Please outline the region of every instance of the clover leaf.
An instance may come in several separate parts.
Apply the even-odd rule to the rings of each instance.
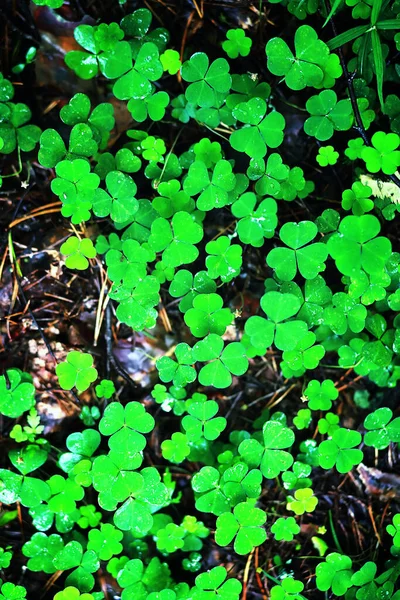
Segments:
[[[242,195],[233,203],[231,208],[233,216],[239,219],[236,228],[239,238],[244,244],[250,244],[255,247],[261,247],[264,242],[264,238],[272,238],[278,222],[277,217],[277,204],[275,200],[271,198],[267,198],[261,201],[256,209],[257,197],[253,192],[247,192]]]
[[[89,264],[88,259],[96,257],[96,251],[91,240],[87,238],[81,239],[75,236],[71,236],[60,246],[60,252],[66,256],[65,264],[68,268],[82,270],[88,269]]]
[[[241,442],[238,449],[239,453],[242,457],[248,466],[253,468],[260,466],[260,469],[265,478],[272,479],[279,475],[280,472],[289,469],[293,462],[293,456],[283,448],[288,448],[294,443],[294,432],[277,421],[267,421],[263,427],[263,442],[261,443],[254,439],[248,439]]]
[[[43,571],[50,574],[56,572],[57,568],[53,564],[54,557],[63,549],[64,543],[60,535],[54,534],[48,536],[44,533],[38,532],[33,534],[29,541],[24,544],[22,548],[22,553],[28,557],[27,568],[33,571]]]
[[[0,579],[0,586],[1,584],[0,593],[0,600],[25,600],[27,591],[23,586],[17,585],[10,582],[3,583]]]
[[[367,415],[364,421],[364,426],[367,430],[367,432],[364,436],[364,442],[367,446],[371,446],[379,450],[387,448],[391,442],[397,442],[400,437],[400,416],[392,421],[393,412],[390,408],[382,407]]]
[[[187,458],[190,453],[190,447],[188,443],[188,438],[185,434],[178,432],[172,433],[171,439],[164,440],[161,445],[162,456],[167,460],[173,463],[178,464],[182,462]]]
[[[56,373],[59,379],[60,386],[66,390],[71,390],[74,386],[80,392],[82,392],[89,388],[90,384],[97,379],[98,374],[96,369],[93,366],[93,358],[90,354],[73,351],[67,354],[66,361],[57,365],[56,369]]]
[[[271,589],[271,600],[305,600],[305,597],[300,593],[304,588],[304,584],[290,577],[285,577],[287,578],[283,579],[280,585],[274,586]]]
[[[361,433],[344,428],[340,428],[333,432],[332,439],[321,442],[319,449],[319,463],[322,468],[327,469],[332,469],[335,465],[339,473],[348,473],[353,467],[361,462],[363,458],[363,451],[353,448],[361,443]]]
[[[115,386],[113,381],[106,379],[101,379],[100,384],[95,387],[95,389],[96,395],[100,398],[110,399],[115,392]]]
[[[209,276],[213,279],[221,278],[224,283],[230,281],[239,274],[242,263],[242,248],[237,244],[231,245],[230,240],[227,236],[220,236],[220,237],[207,243],[206,248],[208,255],[206,258],[206,265]]]
[[[318,163],[321,167],[325,167],[329,165],[333,166],[336,164],[339,157],[339,152],[335,151],[333,146],[329,145],[327,146],[319,148],[318,153],[316,159]]]
[[[301,301],[294,294],[271,291],[263,295],[260,302],[261,307],[267,316],[268,320],[258,316],[252,316],[246,321],[245,328],[245,332],[249,337],[251,344],[256,348],[259,353],[264,354],[273,341],[279,350],[293,350],[296,346],[298,342],[307,332],[307,325],[304,321],[298,320],[288,320],[297,314],[301,305]]]
[[[297,534],[300,533],[300,528],[293,517],[279,517],[271,527],[271,531],[277,541],[292,541]]]
[[[320,271],[324,270],[328,252],[326,245],[321,243],[316,243],[306,246],[318,233],[317,226],[312,221],[302,221],[299,223],[287,223],[282,226],[280,232],[280,239],[290,248],[275,248],[270,251],[267,256],[267,264],[275,270],[277,276],[284,281],[290,281],[295,277],[297,269],[305,279],[312,279],[316,277]]]
[[[360,216],[348,216],[343,219],[339,226],[338,232],[333,234],[329,239],[327,244],[329,253],[333,257],[340,272],[349,276],[357,276],[360,270],[364,270],[367,274],[372,275],[381,272],[385,264],[391,253],[391,244],[387,237],[376,237],[380,230],[380,224],[378,219],[372,215],[362,215]]]
[[[157,252],[163,252],[162,259],[168,266],[175,267],[192,262],[198,257],[199,252],[195,245],[200,242],[203,236],[203,229],[188,213],[180,211],[175,214],[170,222],[165,219],[160,217],[153,222],[151,226],[151,234],[149,240],[149,244],[152,249]]]
[[[35,388],[32,382],[32,378],[27,374],[23,373],[18,369],[8,369],[5,375],[0,375],[0,411],[4,416],[12,418],[17,418],[34,406],[35,402]]]
[[[231,77],[229,73],[229,64],[225,59],[219,58],[214,61],[210,65],[208,57],[204,52],[197,52],[190,57],[190,59],[183,63],[181,70],[182,79],[190,83],[185,93],[186,99],[191,103],[203,107],[213,107],[216,103],[218,94],[222,94],[227,95],[231,86]]]
[[[11,562],[11,560],[13,556],[13,552],[11,551],[9,546],[7,546],[7,549],[1,548],[0,549],[0,568],[3,569],[8,568]]]
[[[400,547],[400,514],[395,514],[393,517],[392,524],[388,525],[386,528],[387,532],[393,537],[393,543],[395,547]]]
[[[335,92],[331,90],[325,90],[307,100],[306,107],[311,116],[304,122],[304,129],[307,134],[316,138],[321,141],[325,141],[331,138],[335,130],[340,131],[350,129],[353,119],[352,107],[349,99],[337,101],[337,96]]]
[[[267,114],[267,104],[262,98],[253,98],[248,101],[238,104],[233,110],[234,117],[245,124],[242,128],[235,130],[230,137],[230,145],[236,150],[245,153],[252,158],[257,159],[261,159],[267,154],[267,147],[272,148],[276,148],[281,145],[284,136],[283,132],[285,125],[285,120],[282,114],[276,111],[273,111]]]
[[[183,317],[186,323],[195,337],[204,337],[210,333],[216,334],[222,336],[225,332],[226,328],[232,321],[232,314],[229,308],[223,308],[223,299],[217,294],[214,293],[210,294],[199,294],[193,300],[193,307],[188,310]]]
[[[175,349],[175,354],[177,361],[175,361],[168,356],[164,356],[158,359],[156,365],[159,375],[161,381],[166,382],[173,381],[174,386],[178,387],[183,387],[196,379],[196,370],[191,366],[195,361],[190,346],[184,343],[179,343]]]
[[[99,425],[99,430],[101,434],[110,437],[108,444],[111,450],[115,450],[120,452],[125,448],[131,452],[140,452],[146,446],[146,440],[143,434],[148,433],[154,428],[154,420],[152,416],[147,413],[143,405],[138,402],[129,402],[124,408],[119,402],[113,402],[107,406],[101,419]]]
[[[199,472],[194,475],[191,483],[196,499],[195,507],[202,512],[209,512],[218,516],[225,512],[230,510],[230,502],[219,485],[221,476],[218,470],[213,467],[207,466],[202,468]]]
[[[216,284],[208,275],[205,271],[199,271],[193,276],[188,270],[182,269],[175,274],[173,279],[169,288],[169,292],[172,297],[177,298],[182,297],[179,304],[179,308],[181,312],[185,312],[193,306],[193,301],[196,296],[201,293],[205,294],[214,293],[216,290]]]
[[[339,416],[329,412],[323,418],[319,419],[318,424],[318,429],[321,434],[328,434],[331,438],[335,430],[339,428]]]
[[[217,402],[211,400],[203,402],[193,402],[188,409],[188,415],[185,415],[182,420],[182,426],[185,431],[187,438],[191,441],[196,441],[203,437],[208,440],[214,440],[218,438],[221,432],[225,429],[227,422],[224,417],[215,417],[219,409]]]
[[[111,219],[117,223],[123,223],[129,220],[138,210],[139,204],[135,196],[137,189],[136,185],[131,177],[119,171],[111,171],[106,176],[106,180],[107,192],[101,188],[96,189],[92,202],[93,207],[93,211],[96,216],[103,217],[110,215]]]
[[[351,189],[345,190],[342,194],[342,208],[345,210],[352,210],[353,215],[359,216],[371,211],[374,207],[374,202],[370,198],[372,191],[370,187],[359,182],[354,182]]]
[[[308,401],[308,405],[311,410],[329,410],[332,405],[332,401],[338,398],[339,393],[332,380],[327,379],[321,383],[316,380],[310,381],[304,392],[304,396]]]
[[[302,25],[296,30],[294,38],[295,56],[282,38],[271,38],[265,48],[268,61],[267,65],[270,72],[275,75],[284,76],[286,85],[293,90],[303,90],[306,86],[319,87],[332,87],[335,79],[341,75],[342,71],[336,56],[330,55],[328,46],[318,38],[316,31],[308,25]],[[325,70],[331,70],[332,76],[326,77]]]
[[[236,505],[233,510],[233,514],[229,512],[224,513],[217,518],[215,538],[217,544],[221,546],[226,546],[234,540],[234,549],[237,554],[242,555],[250,553],[254,547],[262,544],[266,539],[266,533],[263,527],[266,520],[265,512],[252,506],[249,503],[243,502]]]
[[[152,276],[147,276],[132,285],[124,285],[114,284],[108,295],[119,302],[116,312],[117,317],[121,322],[125,323],[137,331],[140,331],[147,327],[154,327],[157,315],[157,311],[153,307],[159,303],[159,289],[160,285],[156,278]]]
[[[57,177],[51,183],[51,188],[54,193],[59,196],[63,204],[62,211],[63,216],[72,217],[72,221],[75,225],[82,221],[87,221],[90,217],[90,211],[96,190],[100,182],[100,178],[94,173],[90,173],[90,165],[85,159],[77,159],[73,160],[64,160],[56,164],[56,171]]]
[[[249,55],[252,44],[252,40],[245,35],[245,31],[242,29],[229,29],[226,34],[227,40],[223,42],[222,46],[223,50],[227,53],[228,57],[232,59],[238,58],[239,55],[244,57]]]
[[[148,116],[153,121],[158,121],[163,118],[170,99],[168,93],[161,91],[142,99],[131,99],[128,103],[128,108],[134,120],[138,122],[144,122]]]
[[[332,305],[325,308],[324,313],[324,318],[325,322],[336,334],[343,335],[349,329],[355,333],[361,332],[364,328],[367,315],[367,309],[362,305],[348,295],[342,292],[339,292],[332,297]]]
[[[232,375],[242,375],[247,371],[248,365],[248,360],[245,355],[245,347],[239,342],[234,342],[227,344],[224,349],[224,343],[220,336],[211,332],[204,340],[197,342],[193,348],[193,355],[196,361],[203,362],[212,361],[201,368],[198,378],[201,384],[207,386],[211,385],[217,388],[225,388],[230,386],[232,382]]]
[[[26,475],[42,466],[46,461],[48,456],[48,452],[39,446],[34,444],[30,444],[23,447],[10,450],[8,455],[11,462],[17,470],[24,475]]]
[[[121,542],[123,536],[122,532],[117,529],[110,523],[103,523],[99,529],[90,529],[88,536],[88,541],[87,550],[93,550],[101,560],[109,560],[112,556],[120,554],[123,549]]]
[[[313,512],[316,507],[318,503],[318,499],[314,495],[314,491],[310,488],[302,488],[294,491],[294,497],[288,496],[287,509],[292,511],[297,515],[301,515],[307,512]]]
[[[239,600],[239,596],[242,589],[242,585],[238,580],[233,578],[227,579],[227,573],[224,567],[220,566],[217,566],[204,573],[202,573],[196,577],[195,583],[195,587],[191,592],[193,600],[204,600],[206,593],[209,600]]]
[[[181,66],[180,56],[178,52],[174,50],[167,49],[164,53],[160,55],[160,60],[162,64],[164,71],[167,71],[170,75],[174,75],[178,72],[182,65]]]
[[[386,133],[379,131],[374,134],[371,139],[371,147],[366,146],[361,149],[360,156],[365,161],[368,172],[376,173],[381,170],[388,175],[395,173],[400,166],[400,152],[398,149],[400,142],[400,138],[398,134],[394,133]]]
[[[227,160],[219,160],[212,171],[211,178],[205,163],[201,160],[197,160],[191,164],[183,185],[184,191],[191,196],[199,195],[196,201],[197,208],[202,211],[208,211],[214,208],[220,208],[229,203],[229,193],[235,188],[236,178],[232,171],[232,166]]]
[[[302,374],[306,369],[315,369],[325,354],[325,350],[322,345],[315,345],[316,337],[314,333],[309,331],[304,336],[297,344],[294,350],[285,350],[282,356],[284,362],[281,365],[281,370],[289,375],[291,373],[295,374],[300,373]]]
[[[316,570],[316,582],[318,590],[325,591],[331,589],[334,594],[342,597],[351,586],[352,568],[352,560],[347,556],[335,552],[327,555],[325,561],[318,564]]]
[[[79,590],[73,586],[68,586],[63,590],[56,593],[53,600],[92,600],[94,599],[93,595],[89,593],[85,593],[81,594]]]

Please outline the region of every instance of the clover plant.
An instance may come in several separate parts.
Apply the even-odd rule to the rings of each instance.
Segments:
[[[7,539],[0,549],[1,599],[18,600],[37,592],[37,580],[55,600],[96,600],[117,594],[123,600],[237,600],[250,596],[284,600],[342,597],[346,600],[399,600],[400,519],[395,500],[398,484],[395,471],[400,422],[395,401],[400,372],[400,284],[397,221],[400,199],[400,102],[397,96],[400,7],[398,0],[272,0],[250,8],[242,20],[242,6],[218,8],[195,2],[183,20],[179,8],[165,3],[118,3],[119,23],[98,3],[90,20],[80,14],[72,26],[74,40],[62,45],[70,86],[58,96],[47,128],[47,112],[18,102],[37,54],[34,46],[0,80],[0,147],[5,213],[11,212],[0,270],[12,296],[3,343],[7,352],[21,335],[13,319],[31,320],[55,362],[16,354],[15,364],[33,365],[32,376],[16,367],[10,350],[0,380],[0,408],[5,453],[0,475],[1,522]],[[26,225],[50,213],[67,227],[51,247],[62,256],[59,270],[50,269],[43,278],[67,291],[44,295],[70,303],[70,293],[85,280],[99,293],[81,312],[75,302],[60,325],[36,309],[35,285],[25,285],[41,249],[39,235],[29,247]],[[29,190],[13,206],[9,176],[24,187],[45,185],[56,201],[45,208],[29,207],[40,195]],[[58,11],[57,20],[85,10],[85,3],[35,0],[35,5]],[[129,374],[121,364],[122,347],[112,348],[122,335],[128,340]],[[69,417],[58,424],[50,410],[51,402]],[[84,312],[85,329],[76,337],[74,320]],[[22,565],[29,577],[10,579]],[[212,32],[212,52],[205,35],[205,22]],[[178,33],[165,28],[172,19]]]

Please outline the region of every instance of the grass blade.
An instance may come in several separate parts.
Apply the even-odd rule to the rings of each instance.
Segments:
[[[351,29],[337,36],[328,42],[327,44],[330,50],[334,50],[347,43],[359,37],[368,31],[370,27],[369,25],[362,25]]]
[[[383,93],[383,79],[385,66],[383,60],[382,49],[380,40],[379,35],[376,29],[371,30],[371,41],[373,53],[373,58],[375,67],[377,86],[378,95],[382,110],[384,106]]]

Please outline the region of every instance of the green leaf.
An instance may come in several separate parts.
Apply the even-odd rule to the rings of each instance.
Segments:
[[[361,433],[343,428],[339,428],[334,432],[331,440],[327,440],[322,442],[319,447],[319,463],[322,468],[326,469],[330,469],[335,465],[339,473],[348,473],[353,467],[361,462],[363,458],[363,451],[353,448],[361,443]]]
[[[243,502],[234,507],[233,513],[224,513],[218,517],[216,524],[217,527],[215,536],[216,543],[221,546],[228,546],[234,539],[234,549],[237,554],[242,555],[250,553],[254,547],[261,545],[266,539],[266,532],[262,527],[266,520],[265,512],[260,509],[256,508],[245,502]]]
[[[58,377],[61,388],[66,390],[70,390],[75,386],[78,392],[82,392],[89,388],[90,384],[97,379],[98,374],[96,369],[93,366],[93,357],[89,354],[83,353],[76,351],[72,351],[68,353],[65,362],[57,364],[56,373]]]
[[[35,403],[35,388],[32,382],[32,378],[27,374],[23,373],[18,369],[11,369],[6,371],[6,375],[0,375],[0,411],[4,416],[12,418],[17,418],[30,409]]]

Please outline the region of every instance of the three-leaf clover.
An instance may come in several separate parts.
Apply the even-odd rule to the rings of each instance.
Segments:
[[[180,211],[173,216],[171,222],[161,217],[155,220],[151,226],[151,234],[149,240],[149,244],[154,251],[159,252],[163,251],[162,259],[167,266],[175,267],[192,262],[198,257],[199,252],[195,245],[200,242],[203,236],[203,229],[187,212]]]
[[[316,159],[318,163],[321,167],[325,167],[329,165],[335,165],[339,157],[339,152],[335,151],[333,146],[329,145],[327,146],[321,146],[318,151]]]
[[[391,442],[396,442],[400,441],[400,417],[398,417],[392,421],[393,412],[390,408],[382,407],[367,415],[364,421],[364,426],[367,430],[367,432],[364,436],[364,442],[367,446],[371,446],[379,450],[387,448]]]
[[[248,101],[238,104],[233,110],[234,117],[245,124],[242,128],[233,131],[230,137],[230,145],[237,151],[245,153],[252,158],[257,159],[261,159],[267,154],[267,147],[272,148],[276,148],[281,145],[284,136],[283,132],[285,125],[285,120],[282,114],[276,111],[272,111],[267,114],[267,103],[261,98],[253,98]]]
[[[120,554],[122,552],[123,548],[121,541],[123,537],[123,533],[110,523],[103,523],[99,529],[92,529],[89,531],[87,549],[89,550],[93,550],[101,560],[108,560],[112,558],[112,556]]]
[[[400,152],[398,149],[400,142],[400,136],[395,133],[386,133],[379,131],[374,134],[371,139],[372,146],[366,146],[362,148],[360,153],[361,157],[365,162],[368,171],[375,174],[381,170],[388,175],[394,174],[400,165]]]
[[[0,600],[25,600],[27,591],[23,586],[16,585],[10,582],[3,583],[0,579]]]
[[[134,197],[137,189],[136,185],[131,177],[119,171],[111,171],[106,176],[105,182],[107,187],[107,192],[101,188],[96,189],[92,202],[94,214],[99,217],[105,217],[110,215],[111,219],[117,223],[123,223],[128,221],[137,211],[139,207],[138,200]]]
[[[92,241],[88,238],[81,239],[75,236],[71,236],[60,246],[60,252],[66,256],[65,264],[68,268],[82,270],[88,269],[89,264],[88,259],[96,257],[96,251]]]
[[[197,160],[189,166],[188,174],[184,181],[183,187],[185,191],[191,196],[199,195],[196,201],[197,208],[202,211],[208,211],[214,208],[220,208],[226,205],[229,201],[229,193],[235,188],[236,178],[232,171],[232,166],[227,160],[219,160],[213,169],[211,176],[205,163],[201,160]]]
[[[251,505],[250,503],[243,502],[236,505],[233,510],[233,514],[229,512],[225,512],[217,518],[215,538],[217,544],[221,546],[228,546],[234,539],[234,549],[236,553],[242,555],[250,553],[253,548],[262,544],[266,539],[266,532],[263,526],[266,520],[266,515],[264,511]]]
[[[282,226],[279,234],[281,239],[289,248],[275,248],[270,251],[267,256],[267,264],[274,269],[278,278],[284,281],[289,281],[294,278],[298,269],[301,275],[306,279],[312,279],[316,277],[320,271],[325,270],[325,264],[328,254],[328,250],[325,244],[317,243],[306,245],[314,239],[318,232],[317,226],[312,221],[302,221],[298,223],[289,222]]]
[[[332,434],[332,439],[324,441],[320,444],[318,449],[319,453],[319,465],[325,469],[332,469],[335,465],[339,473],[348,473],[353,467],[361,462],[363,458],[363,452],[355,447],[359,445],[361,441],[361,435],[359,432],[343,428],[339,428]]]
[[[211,333],[203,340],[195,344],[193,348],[193,355],[196,361],[203,362],[211,361],[200,369],[198,379],[201,384],[207,386],[212,385],[217,388],[225,388],[230,386],[232,382],[232,375],[242,375],[247,371],[248,363],[244,346],[239,342],[234,342],[227,344],[224,348],[224,343],[221,337],[215,333]]]
[[[188,443],[188,438],[185,434],[178,432],[172,433],[171,439],[165,440],[161,443],[161,447],[162,455],[165,459],[173,463],[178,464],[184,461],[190,453],[190,447]]]
[[[182,426],[187,436],[190,441],[196,441],[204,437],[208,440],[212,441],[218,438],[221,432],[225,429],[227,422],[224,417],[215,417],[219,409],[217,402],[211,400],[203,402],[193,402],[188,409],[188,415],[185,415],[182,420]]]
[[[205,596],[211,600],[239,600],[239,596],[242,589],[242,584],[235,578],[226,579],[227,575],[225,568],[221,566],[217,566],[208,571],[197,576],[195,582],[195,587],[191,592],[193,600],[204,600]]]
[[[310,488],[302,488],[294,491],[294,497],[288,496],[287,509],[292,511],[297,515],[301,515],[307,512],[312,512],[318,504],[318,499],[314,495],[314,491]]]
[[[255,247],[261,247],[264,242],[264,238],[269,238],[273,237],[278,221],[277,218],[277,202],[272,198],[267,198],[261,201],[256,208],[257,200],[256,195],[252,192],[247,192],[242,195],[233,203],[231,208],[233,216],[239,219],[236,228],[239,238],[244,244],[250,244]]]
[[[184,343],[179,343],[175,349],[175,353],[176,361],[167,356],[163,356],[157,360],[156,365],[159,375],[161,381],[166,382],[172,381],[175,387],[183,387],[189,383],[193,382],[196,378],[196,371],[192,365],[195,361],[192,350],[188,344]]]
[[[267,348],[274,342],[277,348],[281,350],[294,350],[299,340],[309,331],[307,325],[304,321],[298,320],[288,320],[297,314],[301,306],[301,302],[298,297],[292,294],[272,291],[263,295],[260,301],[260,305],[267,316],[268,320],[258,316],[252,316],[246,321],[245,328],[245,332],[249,337],[251,343],[260,353],[265,354]]]
[[[295,521],[294,517],[279,517],[271,527],[271,531],[277,541],[292,541],[296,535],[300,532],[300,527]]]
[[[93,595],[89,593],[85,593],[81,594],[79,590],[73,586],[68,586],[63,590],[56,593],[53,600],[93,600]]]
[[[316,582],[318,590],[325,591],[331,589],[334,594],[338,596],[343,596],[352,585],[351,578],[353,573],[352,570],[352,560],[347,556],[334,552],[326,556],[325,562],[321,562],[317,565],[316,572]]]
[[[220,237],[207,243],[206,248],[208,255],[206,258],[206,265],[209,276],[213,279],[221,278],[224,283],[229,281],[239,274],[242,263],[242,247],[236,243],[231,245],[230,240],[227,236],[220,236]]]
[[[224,58],[219,58],[213,61],[210,65],[208,56],[202,52],[197,52],[190,57],[190,59],[183,63],[181,70],[182,79],[190,83],[185,93],[187,100],[195,105],[202,107],[210,107],[216,105],[218,95],[221,94],[227,95],[231,86],[231,77],[229,73],[229,64]]]
[[[308,405],[311,410],[329,410],[332,405],[332,401],[337,399],[339,395],[338,389],[335,386],[333,380],[328,379],[320,383],[319,381],[315,380],[310,381],[305,390],[303,395],[308,401]]]
[[[335,130],[346,130],[351,127],[353,119],[352,107],[349,99],[337,101],[337,94],[332,90],[324,90],[317,95],[310,97],[306,104],[306,108],[311,116],[304,122],[304,129],[307,134],[315,137],[321,141],[325,141],[331,138]]]
[[[374,207],[374,202],[370,198],[372,191],[370,187],[357,181],[352,184],[352,189],[346,189],[342,194],[342,208],[345,210],[352,210],[353,215],[359,216],[371,211]]]
[[[273,75],[284,76],[286,85],[292,90],[303,90],[306,86],[321,87],[326,83],[326,87],[332,87],[335,78],[339,77],[342,73],[337,56],[330,54],[327,45],[319,39],[315,30],[307,25],[302,25],[296,30],[294,38],[295,56],[282,38],[272,38],[267,44],[265,49],[268,60],[268,69]],[[323,81],[326,77],[325,72],[328,68],[330,72],[330,81]]]
[[[232,314],[229,308],[223,308],[223,301],[222,297],[215,293],[210,294],[200,294],[195,297],[193,301],[193,307],[188,310],[184,316],[185,322],[190,329],[192,334],[196,337],[204,337],[210,333],[216,334],[222,336],[225,332],[226,328],[232,321]]]
[[[0,411],[4,416],[12,418],[17,418],[34,406],[35,402],[35,388],[32,382],[32,378],[27,374],[23,373],[17,369],[11,369],[6,371],[6,375],[0,375]]]
[[[245,31],[242,29],[229,29],[226,34],[227,40],[223,42],[222,46],[223,50],[227,53],[228,57],[232,59],[238,58],[239,55],[244,57],[249,55],[252,44],[252,40],[245,35]]]
[[[98,375],[97,371],[93,366],[93,357],[89,354],[76,351],[72,351],[68,353],[65,362],[58,364],[56,368],[56,373],[59,379],[60,386],[66,390],[71,390],[74,386],[80,392],[82,392],[89,388],[90,384],[96,380]]]
[[[329,253],[333,257],[340,272],[349,276],[357,276],[360,270],[364,270],[367,274],[372,275],[381,272],[391,253],[391,243],[387,237],[375,237],[379,234],[380,228],[380,224],[378,218],[372,215],[363,215],[359,216],[348,216],[343,219],[339,226],[338,232],[331,235],[327,243]]]
[[[263,427],[263,442],[261,443],[255,439],[248,439],[241,442],[238,449],[239,453],[248,466],[253,468],[259,466],[261,471],[265,478],[272,479],[279,475],[280,472],[288,470],[293,463],[294,457],[284,448],[289,448],[293,443],[295,437],[293,431],[278,421],[267,421]]]
[[[111,450],[115,450],[121,453],[125,448],[129,453],[142,451],[146,444],[146,440],[143,434],[148,433],[154,428],[154,420],[152,416],[147,413],[143,405],[138,402],[132,401],[124,407],[118,402],[113,402],[107,406],[101,419],[99,425],[99,430],[102,435],[110,436],[108,443]]]
[[[282,581],[280,585],[274,586],[271,589],[271,594],[270,596],[271,600],[305,600],[305,597],[300,593],[304,588],[303,583],[294,579],[290,577],[285,577]]]

